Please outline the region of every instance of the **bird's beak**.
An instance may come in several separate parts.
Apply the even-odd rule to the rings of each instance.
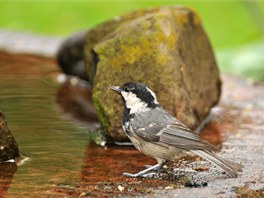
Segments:
[[[107,88],[110,90],[111,90],[115,91],[119,93],[121,93],[122,89],[118,86],[111,86]]]

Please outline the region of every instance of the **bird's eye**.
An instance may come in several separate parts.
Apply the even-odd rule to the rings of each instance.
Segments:
[[[124,91],[129,92],[130,90],[127,86],[126,88],[125,86]]]

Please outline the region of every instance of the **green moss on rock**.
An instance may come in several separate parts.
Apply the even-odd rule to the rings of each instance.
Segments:
[[[108,136],[120,141],[125,140],[126,137],[122,130],[120,122],[123,108],[121,98],[117,95],[107,90],[108,86],[113,85],[121,85],[126,82],[131,81],[137,81],[145,83],[157,94],[158,100],[163,107],[193,129],[204,119],[209,112],[211,107],[217,103],[220,95],[220,89],[221,83],[218,70],[212,49],[200,22],[199,16],[195,12],[188,8],[182,7],[166,7],[162,8],[150,9],[136,12],[120,17],[118,21],[111,21],[99,26],[94,32],[104,28],[101,39],[97,38],[97,43],[90,43],[92,34],[87,34],[86,56],[88,69],[92,64],[89,60],[91,49],[96,54],[98,62],[97,61],[92,76],[89,68],[93,86],[93,99],[99,119],[103,126]]]

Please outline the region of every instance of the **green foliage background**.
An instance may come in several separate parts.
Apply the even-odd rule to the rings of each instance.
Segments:
[[[20,31],[28,31],[40,34],[66,36],[74,32],[92,27],[99,23],[130,11],[151,7],[174,5],[183,5],[191,7],[197,11],[201,17],[205,28],[216,52],[217,58],[222,71],[243,74],[258,79],[264,80],[264,1],[255,1],[251,0],[237,1],[173,1],[127,0],[104,1],[100,0],[95,1],[54,1],[50,0],[44,1],[34,1],[0,1],[0,29],[4,29]]]

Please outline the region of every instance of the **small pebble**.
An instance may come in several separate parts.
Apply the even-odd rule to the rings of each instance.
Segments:
[[[122,192],[122,191],[126,188],[120,185],[118,186],[118,190]]]

